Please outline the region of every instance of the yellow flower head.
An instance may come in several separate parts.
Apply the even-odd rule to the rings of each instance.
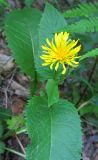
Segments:
[[[77,41],[73,40],[69,40],[68,37],[69,39],[69,33],[65,32],[60,32],[62,33],[55,33],[54,38],[50,42],[48,38],[46,39],[47,45],[42,45],[43,53],[45,53],[41,56],[39,57],[45,62],[41,65],[43,66],[47,66],[50,65],[50,69],[51,69],[55,68],[56,72],[58,69],[60,64],[62,65],[63,71],[62,69],[62,74],[65,74],[66,70],[66,65],[68,65],[72,67],[77,67],[79,63],[75,60],[81,56],[78,56],[78,52],[80,51],[81,47],[81,45],[77,46],[76,46],[78,42],[78,39]]]

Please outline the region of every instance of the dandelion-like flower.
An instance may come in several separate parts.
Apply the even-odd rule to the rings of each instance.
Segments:
[[[77,41],[73,40],[69,40],[69,33],[65,32],[60,32],[62,33],[55,33],[54,38],[50,42],[48,38],[46,39],[47,45],[42,45],[43,53],[45,53],[41,56],[39,57],[45,62],[41,64],[43,65],[41,66],[46,66],[50,65],[50,69],[54,69],[53,68],[57,71],[59,67],[60,63],[62,65],[63,71],[62,69],[62,74],[65,74],[66,73],[66,69],[67,65],[68,65],[75,68],[79,65],[79,62],[75,61],[81,56],[78,56],[78,52],[80,51],[81,47],[81,45],[76,46],[78,42],[78,39]]]

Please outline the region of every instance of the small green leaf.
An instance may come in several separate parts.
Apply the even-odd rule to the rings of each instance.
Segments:
[[[98,8],[97,10],[98,4],[98,2],[92,2],[94,3],[88,2],[90,3],[79,3],[78,6],[72,9],[67,10],[64,14],[64,17],[68,18],[83,17],[90,17],[92,15],[96,15],[94,14],[98,13]]]
[[[4,152],[5,148],[5,144],[1,141],[0,142],[0,154],[2,154]]]
[[[25,5],[27,6],[31,6],[33,4],[34,0],[25,0]]]
[[[3,131],[3,126],[1,122],[0,123],[0,139],[2,137]]]
[[[90,115],[94,113],[98,114],[98,106],[97,106],[93,103],[88,103],[88,104],[84,106],[79,110],[81,111],[79,111],[81,116],[86,115]]]
[[[58,32],[62,32],[60,31],[67,32],[65,31],[72,33],[85,33],[86,31],[86,33],[90,32],[91,33],[92,32],[93,33],[98,31],[98,17],[94,16],[93,17],[89,17],[89,19],[85,18],[86,19],[81,19],[78,21],[73,22],[75,23],[69,24],[68,25],[64,27],[59,30],[56,31]]]
[[[24,126],[24,116],[22,115],[18,115],[20,116],[14,116],[10,119],[7,120],[7,124],[9,129],[12,130],[17,131]]]
[[[87,58],[94,57],[98,56],[98,48],[96,48],[92,50],[87,52],[88,53],[85,53],[81,56],[80,61],[86,59]]]
[[[27,128],[29,136],[31,139],[32,143],[31,145],[27,147],[27,152],[26,157],[27,155],[27,160],[54,160],[80,160],[81,156],[82,140],[81,132],[80,121],[77,111],[73,104],[65,100],[60,100],[51,107],[48,107],[47,99],[40,97],[33,97],[29,102],[27,106],[26,107],[26,114]]]
[[[79,111],[81,116],[86,115],[91,115],[92,114],[96,115],[97,118],[98,116],[98,94],[95,94],[87,103],[83,102],[85,103],[81,105]]]
[[[98,119],[96,119],[93,115],[91,118],[91,116],[87,118],[87,123],[90,124],[90,125],[95,127],[98,128]]]
[[[3,5],[6,7],[10,7],[9,3],[7,2],[5,1],[7,0],[0,0],[0,5]],[[0,6],[0,7],[1,7],[2,6]]]
[[[49,79],[46,86],[46,90],[48,97],[48,105],[49,107],[55,103],[58,102],[59,98],[58,86],[57,85],[55,81],[51,79]]]
[[[1,108],[0,106],[0,120],[5,120],[11,118],[12,112],[11,114],[11,109],[7,108]]]
[[[34,54],[36,54],[35,45],[36,42],[37,44],[38,26],[41,17],[41,13],[38,10],[29,8],[24,8],[26,9],[20,10],[18,9],[13,11],[7,15],[5,23],[5,32],[7,39],[9,47],[12,51],[14,55],[16,61],[18,65],[19,65],[23,72],[24,72],[32,78],[36,77],[35,76],[34,55],[35,56]],[[38,46],[37,47],[38,49]]]

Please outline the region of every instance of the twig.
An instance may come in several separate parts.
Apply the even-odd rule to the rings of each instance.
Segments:
[[[4,91],[5,97],[5,108],[9,107],[8,106],[8,96],[6,88]]]
[[[13,80],[15,73],[17,69],[16,67],[13,72],[11,77],[7,86],[7,92]]]
[[[18,142],[20,147],[21,147],[21,151],[22,150],[24,154],[26,154],[25,150],[22,144],[17,135],[15,136]]]
[[[4,90],[5,98],[5,108],[9,107],[8,106],[8,90],[12,81],[13,78],[16,71],[16,67],[13,72],[11,77],[10,82]]]
[[[95,60],[95,62],[93,66],[92,70],[89,76],[88,82],[90,83],[92,79],[94,72],[95,71],[98,60],[98,55]],[[87,91],[88,87],[87,85],[84,89],[84,90],[78,102],[77,103],[78,106],[79,104],[84,97]]]
[[[6,150],[19,156],[24,157],[22,158],[26,159],[26,156],[23,154],[14,150],[10,148],[5,147],[5,151]]]

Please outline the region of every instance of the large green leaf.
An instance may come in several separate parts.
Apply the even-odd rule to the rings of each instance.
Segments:
[[[8,44],[10,49],[12,49],[12,51],[16,60],[16,61],[24,72],[33,78],[35,74],[34,65],[34,45],[34,41],[36,41],[36,36],[38,32],[38,26],[40,19],[41,15],[40,12],[34,9],[26,9],[26,8],[22,10],[15,10],[8,14],[7,18],[6,16],[5,29],[5,33],[7,37]]]
[[[41,97],[33,97],[29,102],[26,108],[26,112],[27,128],[29,136],[32,140],[32,144],[27,148],[27,160],[54,160],[80,160],[81,154],[81,145],[82,147],[81,140],[82,142],[81,133],[80,122],[79,117],[75,108],[73,104],[65,100],[59,100],[59,102],[54,104],[52,107],[48,107],[48,104],[46,99]]]
[[[64,17],[62,15],[58,10],[48,3],[47,3],[42,17],[41,19],[39,31],[39,36],[40,46],[44,44],[46,40],[46,38],[50,38],[50,40],[53,36],[56,30],[62,28],[60,27],[64,27],[66,24]]]
[[[51,40],[56,30],[59,30],[60,28],[65,26],[66,24],[65,20],[62,14],[56,9],[51,5],[47,3],[45,7],[45,9],[42,17],[41,20],[39,27],[39,54],[36,60],[36,64],[37,72],[41,75],[39,76],[43,79],[47,79],[50,78],[50,79],[54,77],[55,75],[55,71],[50,70],[50,68],[48,67],[44,67],[41,65],[43,61],[38,57],[42,54],[41,45],[45,44],[46,38],[49,38]]]

